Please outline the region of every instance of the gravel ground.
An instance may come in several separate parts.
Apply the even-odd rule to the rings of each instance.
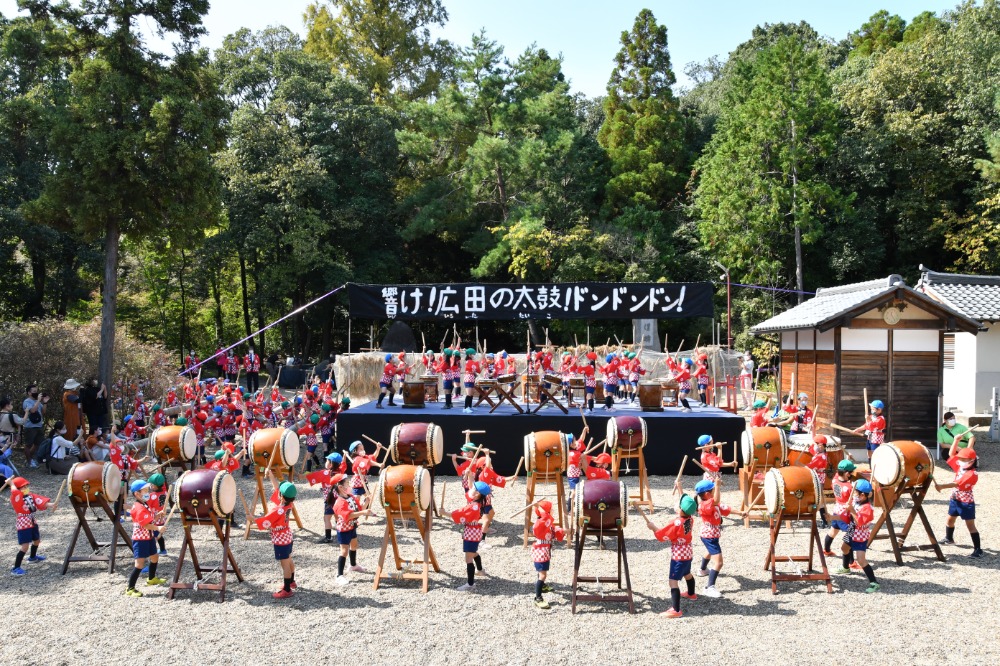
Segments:
[[[283,663],[379,663],[397,660],[441,664],[460,656],[497,663],[570,662],[668,663],[682,653],[686,662],[704,656],[721,662],[828,663],[841,659],[847,644],[855,660],[908,664],[999,660],[997,597],[1000,591],[997,547],[998,453],[995,444],[982,444],[982,478],[976,492],[986,557],[976,561],[967,557],[971,549],[965,527],[957,528],[958,545],[945,547],[948,562],[938,563],[929,551],[906,555],[904,566],[896,566],[885,542],[877,542],[869,556],[883,588],[879,594],[863,595],[867,582],[861,572],[835,577],[833,595],[818,583],[782,583],[774,596],[763,567],[769,532],[759,523],[747,530],[735,520],[725,521],[722,540],[726,563],[717,585],[724,598],[681,602],[685,617],[675,621],[657,615],[669,607],[668,548],[657,542],[634,511],[625,533],[638,614],[630,617],[624,604],[583,604],[575,616],[570,613],[571,550],[560,546],[553,551],[551,610],[542,612],[532,605],[534,574],[529,551],[521,548],[521,524],[507,517],[524,504],[524,479],[497,494],[498,530],[482,553],[488,576],[478,578],[476,592],[462,594],[453,589],[465,581],[459,528],[437,520],[432,539],[443,572],[433,574],[429,595],[420,594],[417,581],[388,581],[373,592],[371,573],[352,574],[349,586],[335,587],[337,547],[315,542],[323,530],[319,491],[300,484],[299,510],[309,531],[297,531],[294,554],[300,591],[289,601],[271,599],[281,577],[266,533],[234,539],[234,552],[247,581],[231,582],[225,604],[209,593],[180,592],[173,602],[166,601],[166,588],[145,588],[142,600],[122,596],[131,562],[124,554],[111,576],[99,564],[75,563],[65,577],[58,573],[75,517],[68,503],[41,519],[43,564],[25,565],[29,575],[15,579],[3,570],[0,597],[10,612],[0,650],[3,663],[93,663],[124,655],[131,664],[150,661],[232,664],[263,658],[281,659]],[[381,516],[360,527],[360,564],[374,571],[385,523]],[[613,551],[588,550],[583,557],[585,573],[613,573]],[[652,478],[659,527],[667,520],[671,478]],[[11,567],[16,546],[13,511],[0,510],[0,532]],[[158,573],[171,578],[180,544],[179,519],[169,529],[168,550]],[[932,526],[942,535],[948,490],[926,502]],[[800,526],[794,535],[783,531],[779,553],[805,553],[807,532]],[[217,563],[219,548],[206,531],[197,534],[202,560]],[[35,475],[36,493],[55,494],[61,478]],[[733,477],[726,477],[725,502],[739,505]],[[410,535],[403,539],[404,556],[418,557],[418,543]],[[458,507],[457,485],[452,479],[446,500],[449,510]],[[943,469],[938,478],[950,481],[950,470]],[[900,524],[906,514],[897,510],[893,517]],[[349,625],[362,635],[343,635]],[[691,488],[697,478],[689,475],[684,486]],[[696,566],[704,546],[695,547]],[[239,481],[249,498],[250,483]]]

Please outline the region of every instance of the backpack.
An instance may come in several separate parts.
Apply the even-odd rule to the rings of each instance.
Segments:
[[[42,418],[41,410],[32,411],[28,411],[28,419],[30,423],[34,424],[38,424],[42,422]]]

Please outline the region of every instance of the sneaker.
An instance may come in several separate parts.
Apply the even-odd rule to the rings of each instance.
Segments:
[[[13,567],[11,570],[11,574],[15,576],[22,576],[26,574],[27,573],[23,568],[19,567]]]
[[[32,459],[29,464],[29,468],[35,469],[39,467],[38,463],[33,459]]]
[[[463,408],[463,413],[469,414],[473,413],[473,410],[470,408]]]
[[[167,582],[165,579],[158,577],[149,578],[146,582],[146,586],[157,586],[162,585]]]
[[[381,403],[377,403],[376,405],[376,409],[382,409],[384,408],[382,404]],[[278,598],[277,596],[274,598]]]
[[[849,574],[851,573],[851,569],[846,567],[842,567],[838,569],[837,569],[835,573],[840,574]]]
[[[880,591],[880,585],[876,582],[871,582],[865,592],[866,593],[872,593]]]
[[[713,586],[709,586],[703,589],[703,594],[706,596],[712,598],[719,598],[723,595]]]
[[[149,566],[148,564],[142,568],[141,573],[142,574],[148,574],[149,572]]]
[[[824,556],[829,557],[833,557],[834,555],[833,551],[825,550],[823,552]]]
[[[554,589],[551,585],[545,584],[543,584],[542,588],[542,592],[546,593],[550,593],[554,591]]]
[[[46,560],[47,559],[45,556],[36,554],[35,556],[28,557],[28,561],[33,563],[42,562]]]
[[[862,566],[856,562],[851,562],[850,565],[850,569],[859,571],[862,570]]]
[[[708,576],[708,572],[707,569],[699,569],[696,573],[695,575],[700,577],[704,577]]]
[[[354,565],[349,567],[349,571],[353,572],[362,573],[367,573],[366,569],[363,567],[359,565]]]
[[[945,545],[953,545],[956,543],[953,539],[946,537],[940,541],[940,544]]]
[[[139,598],[143,597],[143,593],[135,588],[131,588],[126,590],[125,594],[127,596]]]
[[[547,601],[541,598],[537,598],[533,601],[535,606],[540,609],[546,609],[546,610],[551,608]]]
[[[466,583],[458,587],[456,590],[465,592],[474,590],[475,589],[475,585],[474,583],[470,585],[470,584]]]
[[[297,589],[297,584],[294,580],[290,583],[290,587],[293,591]]]
[[[335,584],[338,586],[344,586],[349,583],[349,579],[344,575],[338,575],[335,580]]]
[[[669,618],[679,618],[683,617],[683,613],[681,611],[677,611],[672,608],[664,612],[660,613],[660,615]]]
[[[168,554],[167,550],[165,549],[160,549],[158,552],[158,556],[167,556]]]
[[[698,599],[697,595],[695,594],[689,594],[686,592],[682,592],[680,596],[685,599],[687,599],[693,601]]]
[[[830,526],[829,522],[825,520],[823,520],[819,526],[823,529],[828,529]]]
[[[272,594],[273,599],[284,599],[292,597],[295,593],[291,591],[287,591],[282,588],[282,589]]]
[[[980,548],[978,548],[973,550],[969,557],[978,559],[982,557],[983,555],[983,550]]]
[[[317,543],[326,544],[332,543],[332,536],[325,536],[318,539],[317,538]]]

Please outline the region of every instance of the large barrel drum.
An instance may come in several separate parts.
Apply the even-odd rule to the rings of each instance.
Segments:
[[[823,496],[819,478],[813,470],[803,467],[777,467],[769,469],[764,479],[764,501],[767,512],[777,519],[798,519],[812,517],[821,505]]]
[[[440,427],[432,423],[404,423],[393,427],[390,437],[390,454],[394,463],[403,464],[433,466],[443,461],[444,451],[443,432]]]
[[[647,440],[647,426],[645,420],[637,416],[627,415],[609,418],[607,425],[607,441],[609,446],[613,451],[617,449],[623,452],[629,453],[645,447]]]
[[[423,408],[425,405],[425,395],[426,387],[424,381],[420,380],[406,380],[403,384],[403,408]]]
[[[581,480],[576,490],[573,512],[574,524],[580,527],[586,526],[593,529],[603,529],[612,530],[619,526],[627,527],[628,492],[624,482],[603,479]]]
[[[553,476],[565,472],[567,467],[568,453],[568,440],[564,433],[556,431],[540,431],[527,434],[524,439],[524,456],[527,465],[526,469],[529,474],[535,474]]]
[[[648,412],[663,412],[663,389],[660,383],[655,381],[643,381],[639,383],[638,389],[639,403],[641,411]]]
[[[741,439],[743,459],[743,465],[748,468],[752,461],[756,460],[755,468],[762,471],[767,468],[780,466],[787,460],[787,445],[786,434],[782,429],[773,427],[753,427],[742,433]]]
[[[884,487],[893,487],[901,483],[906,488],[918,486],[924,483],[932,474],[934,467],[933,460],[927,448],[919,441],[893,441],[880,444],[871,455],[871,479]]]
[[[169,425],[156,428],[151,435],[152,446],[157,458],[161,463],[171,461],[188,462],[194,459],[197,453],[197,438],[193,428],[186,426]]]
[[[383,469],[379,476],[377,501],[385,510],[387,515],[404,513],[409,514],[414,507],[419,511],[426,511],[432,504],[433,482],[431,475],[425,467],[414,465],[394,465]]]
[[[194,520],[209,520],[213,514],[222,519],[232,514],[236,507],[237,491],[236,482],[228,472],[205,469],[198,469],[182,473],[173,487],[172,500],[183,513],[185,517]]]
[[[265,428],[258,430],[251,435],[249,445],[255,464],[260,468],[267,468],[270,464],[271,468],[292,467],[298,462],[300,451],[300,445],[298,435],[292,429],[280,428]],[[276,458],[273,463],[270,462],[272,457]]]
[[[69,497],[84,503],[96,501],[99,497],[103,497],[106,501],[112,504],[118,500],[121,490],[121,473],[117,466],[110,462],[79,462],[72,466],[67,475],[67,489]]]

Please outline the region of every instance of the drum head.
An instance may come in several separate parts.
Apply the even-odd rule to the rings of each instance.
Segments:
[[[400,463],[398,446],[400,433],[405,424],[400,424],[393,427],[391,431],[389,447],[390,451],[390,455],[393,463]]]
[[[432,423],[428,425],[427,442],[428,444],[427,449],[430,465],[437,465],[444,459],[444,452],[443,429]]]
[[[841,438],[836,436],[830,435],[826,435],[827,440],[826,449],[828,453],[832,451],[841,451],[844,449]]]
[[[424,511],[430,508],[432,502],[433,486],[433,480],[426,468],[420,467],[416,467],[414,474],[414,496],[417,502],[419,511]]]
[[[387,514],[391,512],[389,508],[385,506],[385,497],[384,492],[386,477],[389,467],[384,467],[380,472],[377,487],[375,501],[376,499],[377,504],[385,509]]]
[[[113,463],[105,462],[102,471],[103,486],[105,499],[111,503],[116,502],[120,495],[121,489],[121,475],[119,469]]]
[[[610,417],[607,423],[607,428],[606,432],[607,444],[610,449],[614,449],[617,448],[618,433],[617,418],[615,417]]]
[[[628,491],[624,482],[619,482],[619,504],[621,511],[620,515],[621,525],[623,528],[627,527],[628,517]]]
[[[801,452],[808,452],[811,448],[813,441],[812,435],[808,434],[795,434],[788,436],[788,449]]]
[[[183,426],[179,436],[179,440],[180,456],[182,460],[187,461],[193,460],[197,453],[197,438],[193,428],[187,426]]]
[[[530,433],[524,436],[524,457],[527,465],[526,470],[530,476],[535,469],[535,433]]]
[[[171,501],[171,505],[178,505],[180,501],[180,490],[183,485],[185,476],[187,476],[191,471],[184,471],[177,479],[173,485],[169,496]]]
[[[784,496],[784,480],[778,468],[771,468],[764,477],[764,501],[767,512],[772,515],[777,515],[782,508],[782,504]]]
[[[743,466],[748,467],[752,461],[753,441],[753,437],[752,433],[749,429],[743,431],[741,435],[741,442],[742,462]]]
[[[287,466],[292,467],[298,462],[300,453],[300,443],[297,434],[290,429],[285,429],[281,436],[280,445],[280,462]]]
[[[573,524],[579,527],[582,526],[583,515],[583,505],[584,489],[587,479],[581,478],[578,484],[574,500],[572,518]]]
[[[212,494],[213,498],[213,509],[219,517],[225,517],[233,513],[236,506],[237,492],[237,488],[235,480],[228,472],[219,472],[216,476],[213,482]]]
[[[904,467],[902,452],[890,443],[881,444],[872,452],[871,461],[872,479],[883,486],[893,486],[900,480]]]

